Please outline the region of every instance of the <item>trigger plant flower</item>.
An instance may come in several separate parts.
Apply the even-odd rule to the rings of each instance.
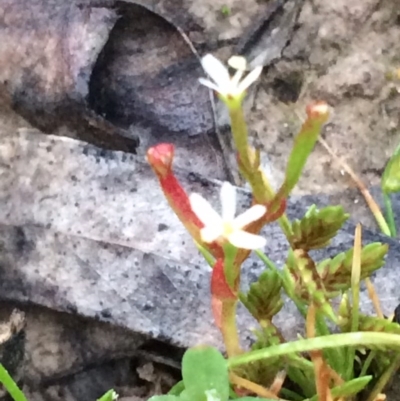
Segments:
[[[211,79],[199,78],[199,82],[205,86],[216,91],[224,99],[241,99],[248,87],[256,81],[262,72],[262,66],[259,66],[254,69],[242,80],[244,74],[246,69],[246,61],[243,57],[237,56],[233,56],[228,62],[233,68],[237,70],[235,74],[231,77],[227,67],[220,61],[211,54],[208,54],[201,59],[203,70],[208,74]]]
[[[262,205],[255,205],[235,218],[236,208],[236,190],[230,183],[226,182],[221,187],[220,197],[222,209],[221,216],[216,212],[207,200],[195,193],[190,195],[190,202],[193,211],[205,226],[200,231],[201,239],[206,243],[210,243],[222,239],[241,249],[246,249],[250,250],[265,247],[266,241],[264,237],[243,231],[245,227],[261,218],[266,212],[266,207]]]

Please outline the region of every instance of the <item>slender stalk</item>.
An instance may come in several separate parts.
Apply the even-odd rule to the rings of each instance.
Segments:
[[[27,401],[27,400],[24,394],[20,389],[12,378],[2,364],[0,364],[0,383],[2,383],[4,387],[11,396],[12,397],[14,401]]]
[[[387,222],[390,230],[391,237],[395,237],[397,236],[397,232],[395,220],[390,195],[384,192],[383,193],[383,198],[385,206]]]
[[[378,346],[391,347],[396,349],[400,349],[400,335],[388,333],[368,332],[352,332],[350,333],[343,333],[309,339],[303,339],[292,342],[270,346],[270,347],[252,351],[229,358],[227,362],[228,368],[232,368],[238,366],[261,360],[267,360],[279,356],[295,353],[308,352],[313,350],[328,349],[339,347],[351,346],[364,347],[377,345]]]
[[[369,368],[373,360],[377,354],[378,353],[374,350],[372,350],[368,355],[365,361],[362,366],[361,372],[359,376],[360,378],[366,375]]]
[[[368,277],[364,280],[365,282],[368,293],[368,295],[372,302],[376,313],[378,317],[383,319],[384,317],[380,304],[379,298],[372,283],[371,279]]]
[[[362,225],[358,224],[355,231],[354,249],[352,265],[351,283],[352,301],[351,326],[351,331],[354,332],[358,330],[359,324],[360,283],[361,259],[361,249],[362,245],[361,240],[361,226]],[[350,347],[347,352],[347,361],[345,365],[347,368],[345,374],[345,378],[349,380],[353,379],[354,372],[355,347]]]
[[[231,127],[233,138],[235,145],[240,157],[246,168],[246,169],[251,170],[251,164],[248,149],[248,132],[241,104],[237,105],[235,104],[228,107],[229,112],[231,121]]]
[[[242,378],[231,372],[229,376],[230,378],[231,383],[238,386],[248,390],[257,395],[264,398],[272,399],[281,401],[285,401],[277,396],[276,394],[262,386],[244,378]]]
[[[237,300],[226,300],[222,302],[222,309],[221,326],[221,330],[228,357],[232,357],[244,353],[240,346],[240,341],[236,321],[236,316]]]
[[[255,180],[260,184],[261,179],[260,175],[256,173],[257,168],[253,165],[254,161],[250,156],[250,150],[248,138],[248,131],[244,116],[243,110],[241,102],[236,101],[229,104],[228,108],[230,116],[232,134],[235,146],[238,152],[241,161],[246,171],[251,173],[247,177],[252,187],[254,193],[257,186]],[[291,232],[291,224],[285,213],[277,220],[282,230],[289,242],[290,242]],[[262,188],[267,194],[270,201],[274,198],[275,192],[269,182],[265,174],[262,172]]]

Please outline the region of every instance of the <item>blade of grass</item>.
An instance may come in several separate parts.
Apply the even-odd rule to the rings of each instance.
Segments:
[[[227,360],[228,368],[232,368],[260,360],[267,360],[279,356],[296,353],[308,352],[314,350],[351,346],[375,346],[388,347],[400,349],[400,335],[380,332],[353,332],[347,333],[332,334],[328,336],[318,337],[310,339],[303,339],[267,347],[259,350],[255,350],[232,357]]]
[[[358,330],[359,322],[359,306],[360,298],[359,300],[360,284],[361,260],[362,239],[361,236],[361,225],[357,224],[355,232],[354,247],[352,267],[351,280],[352,305],[351,314],[351,331],[354,332]],[[347,381],[354,378],[354,367],[355,351],[356,351],[354,347],[349,347],[347,353],[347,361],[345,366],[347,367],[346,373],[345,377]]]
[[[371,364],[377,353],[375,350],[372,350],[368,355],[365,361],[362,366],[361,372],[360,373],[359,378],[361,378],[366,375]]]
[[[391,199],[390,195],[384,192],[383,193],[383,197],[386,213],[386,217],[391,234],[391,236],[395,238],[397,234],[396,224],[393,211]]]
[[[26,397],[22,391],[17,385],[8,372],[2,364],[0,364],[0,383],[2,383],[4,387],[13,399],[15,401],[27,401]]]
[[[372,302],[376,313],[379,318],[384,318],[384,316],[382,310],[380,306],[380,302],[370,278],[367,278],[363,281],[365,281],[366,287],[367,287],[368,295]]]

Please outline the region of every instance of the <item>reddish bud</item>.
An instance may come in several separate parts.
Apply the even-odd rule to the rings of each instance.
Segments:
[[[306,108],[307,117],[310,119],[322,119],[325,123],[328,119],[329,115],[329,108],[328,104],[324,101],[315,101],[317,102],[310,103]]]
[[[174,145],[162,143],[147,150],[147,159],[159,179],[160,185],[170,206],[193,238],[197,242],[206,248],[215,258],[219,258],[223,253],[221,246],[216,243],[210,244],[204,244],[200,236],[200,230],[204,225],[193,211],[191,207],[189,197],[173,173],[172,169],[172,165],[174,154]]]
[[[159,178],[164,178],[171,172],[172,168],[172,163],[174,155],[174,145],[166,143],[163,143],[156,146],[149,148],[147,152],[147,159],[149,163]]]

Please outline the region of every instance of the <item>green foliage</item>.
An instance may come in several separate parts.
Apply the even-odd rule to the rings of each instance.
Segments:
[[[323,282],[327,294],[331,297],[333,297],[350,288],[351,284],[351,276],[353,256],[354,251],[352,249],[339,254],[332,259],[327,259],[321,262],[317,266],[317,270]],[[376,270],[383,266],[384,262],[384,258],[388,250],[388,245],[376,242],[369,244],[362,248],[361,257],[361,266],[360,279],[362,280],[370,276]]]
[[[255,319],[260,322],[266,321],[270,321],[274,315],[280,311],[283,305],[283,301],[281,297],[282,280],[278,272],[270,270],[265,270],[259,277],[257,281],[251,284],[247,294],[240,294],[240,299]]]
[[[314,302],[319,309],[334,322],[336,319],[335,314],[330,303],[329,302],[322,278],[318,274],[317,269],[314,262],[306,252],[297,250],[295,251],[290,251],[286,264],[284,268],[284,272],[287,282],[291,280],[293,289],[292,295],[308,303]]]
[[[14,401],[27,401],[27,400],[24,394],[9,374],[8,372],[2,364],[0,364],[0,382],[4,387],[10,395]]]
[[[249,145],[249,136],[242,106],[247,87],[259,76],[261,69],[257,68],[248,75],[249,79],[240,80],[246,69],[245,59],[231,60],[230,67],[238,66],[238,72],[229,80],[230,71],[219,64],[221,82],[206,85],[216,90],[229,111],[233,143],[236,151],[239,171],[251,188],[253,203],[266,206],[268,213],[244,227],[249,233],[257,235],[265,224],[277,221],[289,245],[289,251],[282,271],[268,257],[256,251],[267,268],[250,287],[247,293],[238,292],[242,264],[252,249],[238,249],[230,243],[233,237],[229,235],[220,235],[213,245],[224,250],[223,254],[210,248],[210,254],[216,261],[215,266],[224,266],[221,281],[237,285],[229,298],[213,292],[212,305],[215,319],[221,332],[229,357],[226,361],[218,351],[205,347],[188,350],[183,361],[183,381],[173,388],[165,401],[226,401],[230,398],[249,401],[255,398],[238,398],[239,394],[269,395],[265,387],[273,388],[273,394],[291,401],[316,401],[319,393],[326,393],[324,399],[340,399],[352,401],[363,391],[367,396],[366,400],[373,401],[400,362],[387,349],[400,349],[400,326],[383,319],[359,315],[360,283],[382,266],[388,249],[387,244],[375,243],[361,247],[361,226],[357,227],[354,248],[317,263],[310,252],[327,247],[349,216],[341,206],[330,206],[319,209],[313,204],[301,219],[291,222],[285,212],[288,197],[298,181],[309,156],[315,145],[322,128],[329,118],[329,106],[324,102],[314,102],[306,108],[307,117],[295,139],[287,164],[283,183],[277,192],[260,166],[260,152]],[[387,235],[395,236],[396,232],[389,194],[400,190],[400,145],[386,167],[382,180],[382,188],[387,209],[387,223],[379,209],[375,214],[378,223]],[[276,316],[283,307],[285,295],[294,303],[305,320],[306,337],[288,343],[278,329]],[[259,329],[253,331],[256,338],[249,352],[242,352],[236,321],[236,306],[239,299],[259,324]],[[218,74],[214,73],[219,62],[215,61],[208,71],[207,62],[202,64],[208,74],[218,81]],[[176,193],[182,193],[182,187],[174,188],[162,186],[170,198]],[[187,203],[182,201],[173,208],[179,217],[187,212],[178,209]],[[342,296],[339,308],[332,302],[335,296]],[[169,173],[171,158],[160,155],[160,161],[167,160]],[[234,258],[227,251],[227,244],[234,248]],[[229,386],[229,377],[236,386],[240,383],[240,388]],[[199,243],[201,236],[194,232],[193,237]],[[287,375],[283,384],[281,370]],[[222,7],[223,14],[229,13]]]
[[[302,249],[306,251],[323,248],[328,245],[331,240],[337,233],[349,216],[341,206],[329,206],[320,210],[313,204],[308,210],[304,217],[300,220],[294,220],[292,224],[292,233],[291,242],[295,250],[296,249]]]
[[[359,314],[359,324],[358,331],[379,332],[383,332],[387,333],[400,334],[400,324],[391,321],[387,319],[373,316],[368,316],[364,314]],[[346,310],[344,315],[344,309],[340,309],[341,315],[340,326],[343,332],[349,331],[349,322],[351,311]]]
[[[225,5],[224,4],[221,8],[221,12],[223,16],[227,17],[231,15],[231,10],[229,6]]]
[[[167,395],[159,395],[151,397],[148,401],[229,401],[231,392],[227,362],[220,352],[214,348],[205,346],[188,349],[185,353],[182,362],[182,374],[183,380],[173,387]],[[235,396],[233,398],[239,401],[256,401],[261,399],[253,397],[247,397],[239,398]]]
[[[96,401],[114,401],[118,399],[118,396],[115,391],[111,389],[107,392],[100,398]]]
[[[229,379],[226,361],[219,351],[210,347],[197,347],[189,350],[185,353],[182,362],[182,375],[185,389],[180,395],[192,400],[202,400],[211,397],[221,400],[227,400],[229,396]],[[207,391],[213,391],[212,395],[206,396]]]
[[[270,386],[276,374],[286,366],[287,362],[285,358],[277,357],[267,361],[257,361],[247,365],[242,369],[234,370],[238,375],[251,381],[262,385],[266,387]],[[267,326],[253,332],[256,337],[256,341],[251,346],[251,350],[257,350],[269,347],[281,343],[280,335],[273,324],[264,322]]]
[[[387,194],[400,192],[400,145],[399,145],[392,156],[389,160],[385,168],[382,178],[381,183],[382,191]]]
[[[351,380],[347,382],[342,385],[332,388],[332,395],[335,397],[351,397],[356,395],[366,388],[367,384],[372,380],[372,376],[364,376],[359,378]],[[309,399],[304,401],[318,401],[318,396],[316,395]]]

